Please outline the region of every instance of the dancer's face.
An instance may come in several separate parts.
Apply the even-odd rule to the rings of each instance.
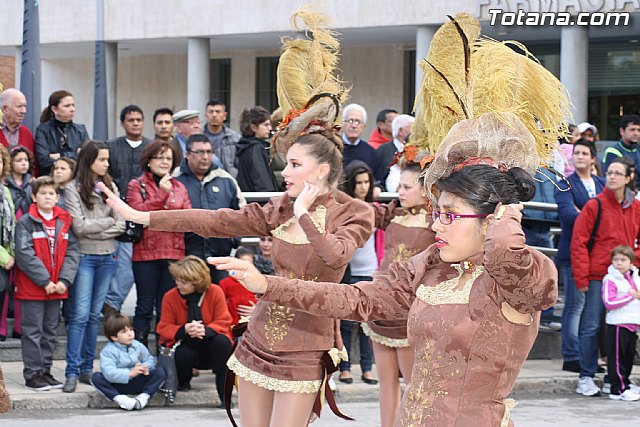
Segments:
[[[485,234],[488,223],[488,219],[466,218],[460,218],[454,220],[450,225],[443,225],[439,219],[433,222],[432,229],[436,234],[436,245],[439,250],[441,259],[445,262],[452,263],[456,263],[464,261],[483,250]],[[438,200],[438,210],[442,212],[448,212],[456,214],[476,214],[471,206],[459,197],[447,192],[442,192]]]
[[[311,156],[305,147],[294,143],[288,151],[286,156],[287,160],[287,165],[282,172],[285,184],[286,191],[290,197],[297,197],[303,190],[305,181],[316,186],[320,187],[321,191],[327,187],[327,180],[330,169],[328,164],[325,163],[319,164],[315,157]]]
[[[426,196],[422,185],[418,180],[419,173],[408,170],[402,172],[398,190],[398,194],[401,206],[405,208],[410,208],[424,204],[426,200]]]

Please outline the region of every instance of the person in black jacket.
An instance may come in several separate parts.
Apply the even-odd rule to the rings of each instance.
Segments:
[[[274,174],[270,167],[269,146],[268,139],[272,129],[269,112],[260,105],[249,109],[244,109],[240,118],[240,129],[242,136],[236,147],[236,167],[238,171],[237,179],[242,191],[257,192],[274,192],[278,190]]]
[[[72,122],[75,112],[75,105],[73,95],[65,90],[57,90],[50,95],[48,105],[43,111],[40,118],[41,124],[36,128],[35,143],[35,153],[40,175],[45,175],[49,174],[54,162],[61,157],[77,158],[79,147],[90,138],[84,125]]]

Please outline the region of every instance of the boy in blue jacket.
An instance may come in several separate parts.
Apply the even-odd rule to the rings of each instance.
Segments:
[[[166,371],[161,367],[155,368],[155,360],[144,345],[134,339],[134,333],[130,319],[126,316],[117,314],[107,319],[105,327],[105,335],[110,341],[100,353],[100,360],[101,372],[95,372],[91,378],[92,385],[107,398],[117,403],[124,410],[143,409],[151,398],[166,380]],[[129,397],[128,394],[137,394],[135,398]]]

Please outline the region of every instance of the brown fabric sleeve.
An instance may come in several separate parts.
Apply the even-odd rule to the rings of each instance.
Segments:
[[[382,320],[399,320],[404,319],[414,299],[415,282],[421,278],[416,275],[417,267],[423,266],[422,257],[418,256],[406,262],[398,262],[393,264],[387,274],[375,276],[373,282],[362,282],[352,285],[311,282],[272,276],[267,276],[268,287],[262,298],[267,301],[271,301],[318,316],[359,321]]]
[[[551,259],[539,252],[531,249],[525,243],[525,237],[520,224],[522,213],[506,205],[503,215],[490,224],[485,238],[484,265],[487,272],[495,281],[501,294],[509,305],[519,312],[524,313],[532,313],[551,307],[557,300],[558,293],[557,280],[558,276],[557,271]]]
[[[395,216],[402,215],[403,211],[402,209],[398,207],[398,200],[393,200],[387,204],[383,204],[371,203],[370,206],[374,209],[375,221],[374,226],[379,229],[385,230],[391,221]]]
[[[368,204],[356,200],[352,200],[337,218],[330,221],[338,226],[332,228],[330,223],[327,228],[332,229],[332,233],[315,224],[307,213],[302,215],[298,221],[314,249],[327,266],[338,269],[349,263],[356,248],[363,246],[373,232],[373,214]]]
[[[227,238],[246,236],[262,236],[269,235],[271,230],[277,226],[278,210],[272,200],[263,206],[253,202],[239,210],[227,209],[210,210],[198,209],[163,211],[155,211],[150,213],[150,229],[158,231],[185,232],[192,232],[206,238],[213,237]]]

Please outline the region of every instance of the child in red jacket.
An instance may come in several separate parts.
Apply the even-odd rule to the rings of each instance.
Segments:
[[[67,299],[68,289],[73,282],[78,268],[79,256],[77,241],[71,230],[72,220],[68,212],[57,206],[58,199],[57,186],[51,176],[41,176],[31,183],[33,203],[18,222],[16,228],[16,299],[20,301],[22,312],[22,352],[24,367],[23,373],[27,387],[40,391],[44,391],[54,388],[62,388],[62,384],[51,376],[50,372],[60,311],[60,300]]]
[[[254,309],[256,301],[255,294],[246,289],[240,282],[233,277],[230,276],[218,282],[226,297],[229,311],[232,317],[232,327],[238,324],[241,317],[250,317]],[[236,258],[251,262],[253,263],[254,253],[251,249],[243,247],[239,247],[235,254]]]

